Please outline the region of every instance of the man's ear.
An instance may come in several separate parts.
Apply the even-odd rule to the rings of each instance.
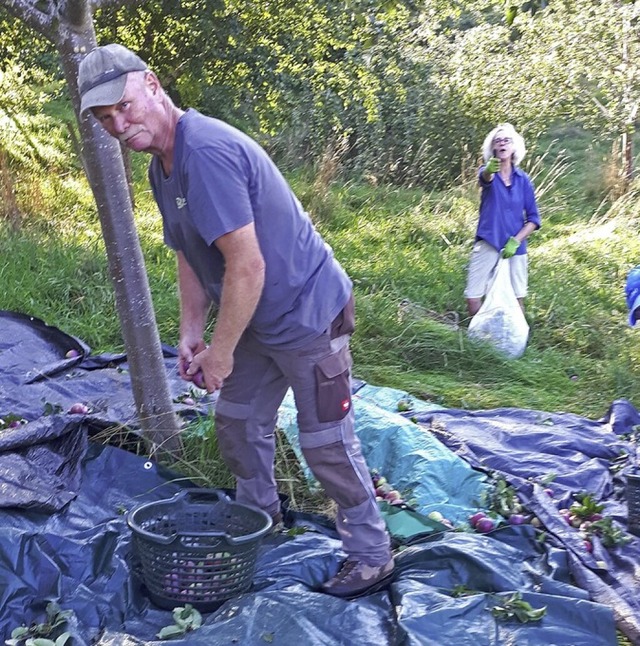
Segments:
[[[155,73],[147,70],[145,78],[145,85],[151,92],[154,96],[158,96],[161,89],[161,85],[159,80]]]

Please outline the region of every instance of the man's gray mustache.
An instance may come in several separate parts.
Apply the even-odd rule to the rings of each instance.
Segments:
[[[139,133],[141,131],[140,129],[133,132],[127,132],[117,136],[117,137],[121,143],[126,144],[127,140]]]

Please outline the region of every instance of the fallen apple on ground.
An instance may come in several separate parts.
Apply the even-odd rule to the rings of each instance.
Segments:
[[[378,502],[386,502],[395,506],[407,505],[406,501],[400,492],[391,485],[385,477],[379,474],[377,470],[373,470],[371,473],[371,479],[375,490],[376,500]]]
[[[69,408],[68,413],[73,414],[79,414],[84,415],[88,414],[90,409],[87,405],[77,402],[79,403],[75,403]]]

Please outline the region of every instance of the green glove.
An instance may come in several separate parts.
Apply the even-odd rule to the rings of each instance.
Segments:
[[[498,171],[500,167],[500,163],[499,159],[495,157],[491,157],[487,163],[484,169],[486,173],[490,174],[494,174]]]
[[[515,254],[517,250],[521,243],[514,237],[510,237],[509,239],[501,251],[502,258],[511,258]]]

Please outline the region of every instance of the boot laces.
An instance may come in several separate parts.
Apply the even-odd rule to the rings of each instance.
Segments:
[[[343,582],[347,581],[356,573],[358,562],[353,560],[348,560],[343,563],[341,568],[335,577],[336,582]]]

